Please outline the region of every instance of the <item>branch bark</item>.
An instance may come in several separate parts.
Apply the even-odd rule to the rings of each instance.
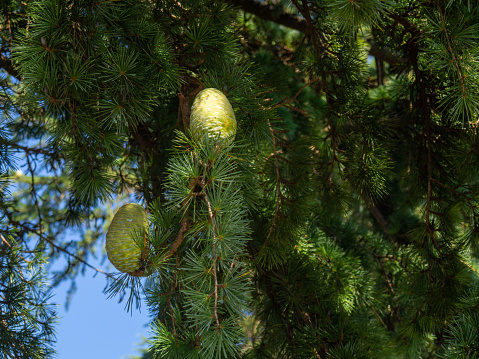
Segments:
[[[299,31],[303,33],[308,33],[308,26],[307,22],[303,19],[295,15],[291,14],[284,13],[278,14],[277,13],[272,5],[264,5],[257,2],[253,0],[230,0],[231,4],[238,7],[246,12],[253,14],[264,20],[272,21],[279,24]]]
[[[8,74],[14,77],[18,80],[20,81],[21,80],[19,72],[16,70],[11,60],[0,53],[0,68],[4,69]]]
[[[164,258],[165,259],[169,258],[174,255],[179,247],[183,241],[185,236],[189,229],[191,224],[189,218],[187,218],[186,213],[181,222],[180,229],[175,240],[174,241],[170,246],[167,253]]]
[[[282,12],[278,14],[278,12],[273,5],[265,5],[253,0],[230,0],[230,3],[246,12],[253,14],[263,20],[275,22],[276,23],[299,31],[305,34],[309,34],[311,30],[308,23],[305,19],[295,15]],[[392,51],[386,48],[380,48],[379,44],[375,43],[371,43],[370,55],[375,57],[391,65],[395,65],[409,61],[408,59],[397,55]],[[406,19],[394,13],[388,12],[387,15],[391,18],[405,26],[407,31],[416,33],[418,30],[415,26]]]

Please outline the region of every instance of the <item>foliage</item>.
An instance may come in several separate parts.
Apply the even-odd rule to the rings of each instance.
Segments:
[[[0,314],[0,349],[2,354],[7,357],[45,358],[53,354],[52,345],[54,341],[53,323],[55,316],[47,289],[44,267],[45,257],[39,250],[32,254],[15,241],[13,236],[7,236],[1,235],[0,256]]]
[[[49,356],[54,316],[48,309],[42,262],[68,258],[69,265],[52,280],[53,287],[63,280],[71,280],[89,265],[119,202],[138,202],[150,213],[145,278],[107,273],[109,295],[125,298],[128,311],[139,305],[143,292],[153,321],[146,358],[472,358],[477,351],[478,304],[478,135],[479,13],[472,1],[282,0],[177,1],[3,0],[0,13],[0,108],[0,205],[2,265],[1,288],[15,287],[31,296],[13,298],[13,305],[37,311],[38,315],[24,314],[25,323],[33,323],[11,350],[25,349],[24,357]],[[189,132],[190,110],[195,97],[204,87],[220,90],[232,105],[238,125],[235,142],[221,147],[213,136],[193,139]],[[1,337],[18,330],[11,311],[2,322]],[[69,242],[66,238],[71,229],[83,228],[80,240]],[[23,279],[10,271],[16,267],[29,272]]]

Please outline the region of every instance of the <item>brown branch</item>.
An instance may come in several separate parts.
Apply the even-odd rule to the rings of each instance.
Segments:
[[[276,220],[280,211],[279,209],[280,205],[281,195],[281,191],[280,184],[281,178],[279,170],[279,165],[277,147],[274,131],[269,120],[268,121],[268,126],[270,130],[272,138],[273,150],[275,160],[276,180],[277,178],[276,185],[276,197],[277,195],[276,202],[275,211],[273,217],[271,227],[265,240],[260,250],[260,254],[267,246],[270,238],[275,227]]]
[[[430,124],[430,115],[428,110],[424,110],[425,116],[426,126],[427,148],[427,184],[427,191],[426,214],[426,230],[433,236],[435,235],[430,230],[430,214],[431,208],[432,186],[432,144]],[[421,78],[420,92],[423,94],[420,96],[424,101],[423,105],[422,103],[423,108],[427,108],[427,101],[425,91],[425,84],[424,86]]]
[[[424,241],[429,238],[439,254],[439,260],[444,277],[442,281],[443,297],[445,294],[444,290],[446,282],[445,277],[447,272],[443,256],[442,248],[439,244],[435,234],[436,229],[432,227],[431,220],[431,211],[433,179],[432,171],[433,159],[432,149],[433,145],[433,141],[431,130],[431,114],[430,103],[427,92],[427,85],[425,81],[423,73],[420,68],[418,60],[419,48],[417,41],[421,34],[417,27],[404,18],[395,16],[400,23],[414,36],[408,44],[410,51],[411,62],[419,89],[419,97],[416,105],[422,110],[422,116],[425,126],[423,134],[426,138],[427,182],[427,192],[425,218],[426,234]],[[430,282],[433,282],[431,265],[429,255],[427,259]],[[415,316],[418,317],[419,309]]]
[[[215,220],[211,206],[211,205],[205,193],[203,193],[202,198],[207,203],[208,211],[208,216],[212,226],[213,230],[213,239],[212,250],[213,264],[212,271],[214,278],[215,285],[214,286],[214,314],[218,330],[220,328],[220,324],[219,320],[217,307],[218,305],[218,285],[216,267],[217,258],[216,253],[216,246],[215,241],[217,241]]]
[[[403,26],[406,31],[410,33],[414,36],[417,36],[421,34],[421,30],[414,24],[409,21],[409,20],[398,14],[388,11],[386,11],[385,14],[395,21]]]
[[[21,228],[28,233],[31,233],[36,235],[47,242],[56,249],[66,254],[75,259],[79,262],[100,273],[104,274],[108,277],[115,279],[110,274],[103,271],[93,266],[87,262],[83,259],[70,252],[66,249],[54,243],[54,239],[30,227],[29,227],[22,223],[17,221],[14,221],[9,213],[6,213],[10,224]]]
[[[439,181],[432,177],[431,181],[445,188],[453,193],[454,197],[462,197],[467,203],[472,212],[474,222],[474,226],[476,224],[477,220],[477,216],[476,207],[472,202],[470,196],[469,198],[470,191],[466,192],[461,192]],[[443,200],[443,198],[439,197],[431,197],[431,200]]]
[[[252,14],[263,20],[275,22],[276,23],[299,31],[305,34],[309,34],[314,31],[314,25],[308,21],[306,17],[302,18],[295,15],[277,11],[277,9],[272,5],[267,5],[261,4],[253,0],[230,0],[231,4],[238,7],[244,11]],[[378,43],[371,43],[370,55],[376,57],[381,60],[392,65],[407,62],[408,58],[400,57],[392,51],[386,48],[380,49]],[[407,26],[409,30],[419,32],[415,26],[399,15],[392,13],[388,13],[389,16],[404,25]],[[299,8],[298,2],[294,1],[295,6]]]
[[[445,24],[445,20],[443,14],[439,5],[438,6],[438,11],[441,17],[442,28],[446,38],[448,47],[448,50],[452,57],[454,66],[456,69],[458,73],[463,95],[463,97],[466,97],[466,88],[464,78],[465,75],[463,75],[457,59],[452,48],[450,40]]]
[[[90,268],[111,278],[114,279],[112,275],[97,268],[85,261],[85,260],[70,252],[66,249],[54,243],[54,241],[48,237],[43,235],[42,234],[35,231],[31,231],[36,234],[41,238],[45,240],[51,245],[58,250],[72,257]]]
[[[64,248],[55,244],[52,240],[45,236],[43,236],[43,240],[44,239],[50,244],[58,250],[62,251],[63,252],[92,269],[107,276],[108,277],[113,278],[113,276],[112,275],[97,268],[85,261],[85,260],[70,252]],[[35,234],[39,235],[41,234],[37,233]]]
[[[176,238],[170,245],[168,251],[164,257],[164,259],[167,259],[174,255],[184,239],[185,235],[189,229],[191,224],[189,218],[187,218],[186,213],[181,221],[180,228]]]
[[[391,65],[396,65],[407,62],[408,58],[399,56],[389,49],[385,48],[381,48],[381,46],[376,42],[372,41],[368,41],[370,44],[369,55],[370,55],[376,58],[376,61],[382,61],[390,64]]]
[[[307,82],[306,84],[299,89],[295,95],[291,98],[286,97],[268,109],[269,110],[275,109],[283,106],[291,109],[298,110],[300,109],[297,109],[289,107],[290,104],[296,100],[296,99],[303,90],[314,82],[319,80],[319,78],[317,78]]]
[[[426,217],[426,231],[434,236],[430,228],[430,215],[432,191],[432,141],[429,104],[426,88],[427,86],[424,80],[422,72],[419,67],[418,60],[419,47],[417,43],[417,39],[414,35],[419,35],[419,31],[414,24],[411,23],[406,19],[396,14],[390,13],[386,14],[405,27],[405,29],[413,34],[413,39],[409,43],[408,45],[410,49],[411,57],[411,62],[414,72],[416,78],[416,82],[419,86],[419,95],[418,106],[420,106],[422,110],[422,116],[425,123],[426,148],[427,154],[427,184]]]
[[[265,5],[257,2],[253,0],[229,0],[230,4],[238,7],[244,11],[251,13],[257,16],[263,20],[272,21],[276,23],[299,31],[303,33],[308,33],[308,26],[307,22],[303,19],[295,15],[286,13],[278,13],[273,5]]]
[[[320,38],[320,34],[319,34],[315,25],[314,24],[310,14],[310,10],[308,5],[307,2],[303,2],[301,7],[297,0],[292,0],[293,3],[298,9],[301,13],[305,20],[306,24],[307,31],[305,33],[311,34],[312,39],[313,43],[317,50],[319,50],[325,46],[319,46],[318,40],[320,42],[321,42]],[[318,52],[319,55],[322,52]]]
[[[366,306],[370,308],[380,321],[387,331],[388,329],[387,325],[386,325],[381,317],[371,304],[368,303],[359,293],[357,293],[359,297],[359,298],[363,300],[363,301],[366,305]]]
[[[175,338],[175,342],[178,346],[179,343],[179,340],[177,332],[175,322],[176,324],[176,319],[175,319],[171,304],[171,295],[172,297],[174,287],[173,286],[168,294],[167,292],[168,296],[167,303],[172,321],[173,333]]]
[[[326,73],[321,70],[321,81],[322,89],[325,95],[327,104],[327,119],[330,130],[332,154],[332,158],[330,164],[330,169],[328,174],[329,186],[330,191],[332,191],[334,183],[332,177],[335,163],[340,161],[339,160],[336,154],[335,128],[331,120],[331,109],[334,104],[332,97],[328,89]],[[311,17],[310,10],[307,3],[303,2],[301,7],[297,0],[291,0],[298,9],[306,20],[311,33],[313,45],[321,58],[324,56],[325,48],[320,34],[315,26]],[[334,81],[333,76],[331,81]]]
[[[282,178],[279,172],[279,163],[278,158],[282,158],[283,160],[288,161],[287,159],[279,155],[277,148],[277,144],[275,136],[279,131],[273,129],[270,121],[268,119],[268,125],[272,138],[273,150],[273,154],[275,159],[276,183],[276,196],[277,194],[275,209],[272,222],[271,227],[263,244],[260,250],[260,253],[265,249],[269,242],[269,240],[275,227],[277,217],[281,213],[279,208],[281,199],[287,199],[282,195],[280,185],[282,183],[286,183],[286,180]],[[268,109],[269,110],[281,107],[286,107],[294,110],[296,108],[291,108],[289,105],[294,101],[305,88],[320,79],[313,79],[300,88],[295,95],[291,98],[286,97]],[[295,110],[302,111],[297,109]]]
[[[0,238],[1,238],[3,243],[4,243],[11,249],[12,247],[10,243],[6,240],[4,236],[0,233]],[[21,255],[20,256],[20,257],[23,261],[27,263],[31,263],[32,262],[26,259],[26,258]],[[32,251],[21,251],[24,253],[32,253]],[[19,269],[21,273],[21,268],[19,265]],[[23,276],[22,277],[23,279]]]
[[[20,81],[21,80],[19,72],[16,69],[13,64],[11,60],[0,53],[0,68],[2,68],[10,75],[14,77],[18,80]]]
[[[333,177],[334,168],[336,163],[342,163],[338,157],[337,153],[339,150],[336,143],[336,129],[335,125],[331,119],[332,113],[332,107],[334,106],[334,102],[330,93],[327,83],[326,75],[323,70],[321,73],[323,91],[325,95],[327,104],[327,119],[329,131],[327,135],[324,139],[325,142],[330,136],[331,140],[331,145],[332,155],[330,163],[330,167],[328,173],[328,181],[329,189],[332,193],[334,184]],[[332,82],[334,79],[332,76]],[[340,170],[340,167],[337,168]]]
[[[38,200],[38,198],[35,187],[35,173],[33,168],[31,164],[30,157],[28,152],[26,152],[26,157],[28,168],[30,172],[31,176],[31,193],[34,200],[35,206],[37,210],[39,224],[38,222],[40,233],[43,234],[43,230],[42,217],[40,206]]]
[[[177,125],[179,125],[181,119],[185,132],[189,127],[190,110],[189,101],[189,97],[185,96],[181,93],[178,94],[179,98],[179,102],[178,117]]]
[[[186,82],[182,87],[182,92],[178,93],[179,100],[179,104],[177,125],[179,128],[180,119],[183,124],[184,132],[189,128],[191,107],[190,104],[190,98],[195,98],[196,96],[203,88],[199,83],[197,83],[195,79],[190,79],[185,76],[184,78]],[[195,84],[199,86],[192,91],[193,92],[188,92],[191,84],[192,85]]]
[[[11,244],[7,241],[1,233],[0,234],[0,238],[2,239],[2,243],[3,242],[10,248],[11,248]]]
[[[52,157],[55,155],[53,153],[41,148],[33,148],[24,146],[14,143],[9,143],[8,146],[17,149],[22,150],[28,154],[29,153],[41,154]]]
[[[390,259],[397,260],[401,266],[405,269],[408,269],[403,264],[401,260],[391,255],[378,255],[374,249],[374,251],[367,247],[366,243],[363,245],[360,240],[359,243],[361,247],[367,250],[378,262],[384,275],[386,282],[390,292],[391,292],[393,301],[396,305],[396,309],[399,309],[399,304],[392,284],[389,278],[389,275],[386,270],[383,259]],[[401,320],[401,317],[399,316],[399,312],[398,310],[397,315],[398,319]],[[361,239],[365,239],[364,237]]]
[[[370,211],[374,218],[385,234],[389,236],[389,233],[388,224],[381,212],[378,209],[372,202],[365,194],[361,194],[362,199],[365,201]]]
[[[303,116],[307,118],[308,116],[308,111],[300,109],[291,105],[285,105],[285,107],[291,110],[299,113]]]

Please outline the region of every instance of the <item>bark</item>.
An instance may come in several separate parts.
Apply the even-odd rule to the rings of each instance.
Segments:
[[[6,57],[2,54],[0,54],[0,68],[4,69],[8,74],[14,77],[19,80],[20,80],[20,76],[18,72],[13,65],[12,61],[8,58]]]
[[[230,3],[235,6],[245,11],[255,15],[264,20],[272,21],[279,24],[299,31],[303,33],[308,33],[308,27],[307,22],[303,19],[295,15],[291,14],[284,13],[278,14],[277,13],[272,5],[265,5],[257,2],[253,0],[231,0]]]
[[[230,0],[230,4],[239,8],[246,12],[253,14],[263,20],[275,22],[276,23],[299,31],[306,34],[309,34],[308,24],[306,20],[295,15],[282,12],[278,14],[278,12],[273,5],[266,5],[253,0]],[[391,65],[395,65],[407,62],[408,58],[401,57],[386,48],[382,48],[375,42],[371,43],[370,55],[390,64]],[[403,18],[398,15],[390,13],[386,15],[405,26],[408,26],[407,30],[413,29],[413,25]]]

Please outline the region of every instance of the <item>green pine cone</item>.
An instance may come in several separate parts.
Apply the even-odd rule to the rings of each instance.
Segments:
[[[106,249],[109,260],[117,270],[136,276],[141,276],[145,275],[144,266],[148,251],[147,234],[146,230],[148,225],[147,214],[144,208],[138,204],[130,203],[124,205],[118,210],[113,219],[106,235]]]
[[[237,128],[237,124],[232,106],[224,94],[219,90],[212,88],[208,88],[199,92],[195,98],[192,106],[190,120],[190,129],[192,137],[200,142],[207,134],[210,139],[218,140],[223,144],[227,145],[231,144],[235,137]]]

